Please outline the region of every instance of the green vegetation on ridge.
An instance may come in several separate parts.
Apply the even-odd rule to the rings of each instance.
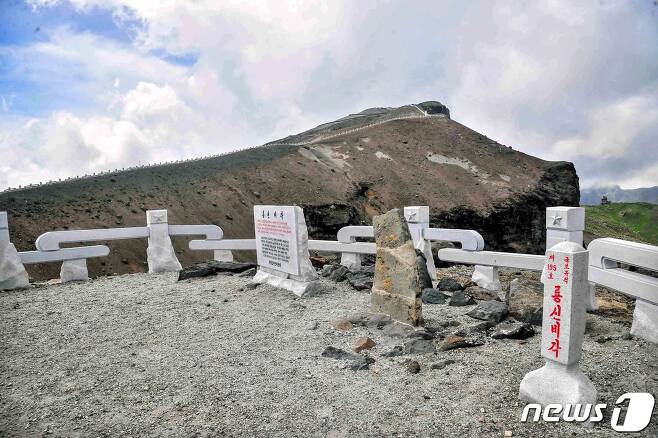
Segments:
[[[658,205],[646,203],[612,203],[607,205],[589,206],[584,206],[586,211],[586,231],[600,237],[610,237],[636,241],[658,245]]]

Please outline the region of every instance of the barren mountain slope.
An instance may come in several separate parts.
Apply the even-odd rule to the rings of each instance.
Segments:
[[[483,234],[488,249],[538,252],[543,250],[545,206],[579,204],[578,180],[572,163],[547,162],[503,146],[448,118],[447,108],[432,102],[418,105],[425,111],[446,116],[395,120],[304,146],[279,144],[317,139],[317,133],[325,134],[379,120],[394,111],[398,114],[423,114],[417,107],[366,111],[365,123],[352,115],[348,123],[327,124],[302,134],[269,145],[202,160],[127,171],[0,194],[0,211],[9,211],[11,238],[20,250],[33,249],[36,237],[45,231],[60,229],[144,226],[146,209],[168,208],[172,224],[214,223],[222,227],[226,238],[253,238],[252,208],[254,204],[298,204],[304,207],[312,237],[334,239],[337,229],[350,224],[370,224],[372,216],[388,209],[408,205],[430,205],[433,225],[476,229]],[[145,241],[110,242],[111,254],[108,258],[89,261],[90,275],[135,272],[145,269]],[[183,265],[208,258],[208,254],[189,252],[182,238],[174,240]],[[35,278],[52,278],[58,275],[58,264],[28,268]]]

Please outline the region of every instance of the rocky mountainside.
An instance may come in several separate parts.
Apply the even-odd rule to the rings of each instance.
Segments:
[[[504,146],[450,119],[448,109],[436,101],[394,108],[370,109],[263,146],[200,160],[132,170],[24,189],[0,194],[0,211],[9,211],[11,237],[19,250],[33,249],[35,239],[45,231],[61,229],[143,226],[147,209],[168,208],[171,224],[216,224],[222,227],[226,238],[253,238],[252,208],[254,204],[297,204],[304,207],[311,238],[335,239],[336,231],[345,225],[370,224],[372,216],[404,205],[430,205],[433,226],[476,229],[484,235],[487,249],[532,252],[543,252],[544,228],[544,210],[546,206],[579,204],[579,185],[574,166],[567,162],[547,162]],[[146,241],[110,241],[111,254],[108,258],[89,261],[90,275],[144,271]],[[183,237],[174,240],[182,265],[207,259],[209,254],[188,251]],[[59,264],[28,267],[32,276],[41,279],[58,277]],[[254,254],[237,254],[243,260]]]

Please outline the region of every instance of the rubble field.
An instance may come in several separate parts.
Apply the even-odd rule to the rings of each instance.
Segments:
[[[658,393],[658,346],[628,335],[632,301],[610,298],[596,314],[589,314],[581,368],[599,390],[599,402],[609,404],[603,421],[589,428],[575,423],[520,423],[524,402],[517,399],[519,383],[526,373],[542,366],[539,333],[526,339],[495,339],[490,336],[499,329],[467,315],[476,305],[422,304],[425,330],[414,330],[368,315],[370,291],[357,291],[347,283],[323,278],[321,290],[314,296],[302,298],[266,285],[251,287],[248,276],[228,274],[177,281],[177,274],[135,274],[100,278],[83,283],[39,284],[27,290],[0,292],[0,436],[317,436],[324,437],[381,436],[511,436],[518,437],[593,436],[620,436],[609,425],[615,399],[627,392]],[[471,267],[440,269],[440,275],[467,282]],[[651,424],[637,436],[657,436],[658,414],[655,408]],[[534,274],[505,272],[501,275],[505,288],[514,276],[523,279]]]

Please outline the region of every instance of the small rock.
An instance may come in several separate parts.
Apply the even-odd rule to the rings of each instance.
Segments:
[[[373,348],[376,344],[370,337],[361,337],[357,339],[357,340],[354,347],[353,346],[353,351],[357,352],[357,353],[362,351],[363,350],[368,350]]]
[[[508,438],[513,436],[513,435],[512,431],[508,430],[504,431],[504,437]]]
[[[452,292],[457,291],[465,289],[459,282],[453,279],[448,277],[444,277],[438,282],[437,289],[444,291],[448,291]]]
[[[215,275],[220,272],[233,273],[238,274],[255,267],[255,265],[250,263],[227,262],[212,260],[210,261],[196,264],[179,271],[178,281],[179,281],[191,278]]]
[[[385,326],[382,330],[383,334],[390,337],[397,338],[407,337],[409,334],[414,332],[414,327],[404,324],[397,323],[393,323]]]
[[[360,270],[348,272],[347,276],[347,280],[352,287],[357,290],[371,290],[373,285],[374,270],[370,269],[372,267],[362,267]]]
[[[491,337],[495,339],[519,339],[521,340],[526,339],[534,335],[535,333],[534,327],[528,323],[522,323],[518,322],[516,323],[501,324],[492,335]]]
[[[306,289],[304,293],[304,297],[320,296],[331,292],[332,288],[328,285],[327,285],[320,281],[316,280],[310,282]]]
[[[443,360],[432,364],[429,368],[436,370],[440,370],[444,368],[448,365],[456,363],[455,362],[455,360],[449,359],[445,360]]]
[[[255,267],[248,269],[236,275],[239,277],[252,277],[256,275],[257,269],[258,268]]]
[[[499,322],[507,315],[507,306],[499,301],[491,300],[481,302],[473,309],[466,314],[473,318],[486,321]]]
[[[434,353],[436,352],[436,348],[433,341],[425,339],[411,339],[403,343],[403,349],[405,354],[413,354]]]
[[[337,282],[341,282],[347,279],[347,274],[348,276],[349,271],[347,267],[341,265],[337,265],[337,267],[330,272],[330,274],[326,277],[330,280]]]
[[[371,364],[375,363],[375,359],[372,358],[366,355],[366,356],[357,355],[357,358],[350,361],[349,368],[354,371],[367,370]]]
[[[476,300],[479,301],[487,301],[494,300],[501,301],[496,291],[492,291],[478,286],[472,286],[465,289],[465,292]]]
[[[448,303],[449,306],[464,306],[476,304],[475,300],[471,296],[467,294],[463,290],[459,290],[454,292]]]
[[[404,354],[403,347],[401,346],[395,346],[390,350],[381,354],[382,357],[393,357],[400,356]]]
[[[421,299],[424,304],[444,304],[448,296],[443,293],[439,290],[434,288],[427,288],[422,291]]]
[[[455,335],[448,335],[438,349],[440,351],[446,351],[459,348],[469,348],[479,346],[484,344],[480,342],[475,340],[474,340]]]
[[[386,315],[382,314],[370,314],[366,323],[367,327],[372,328],[381,329],[384,327],[393,323],[392,319]]]
[[[305,329],[308,330],[315,330],[317,329],[319,325],[318,322],[314,321],[312,321],[307,324],[306,323]]]
[[[330,322],[331,327],[335,330],[342,331],[348,331],[352,329],[353,325],[349,320],[340,318],[342,319],[338,319],[332,320]]]
[[[240,291],[252,290],[257,288],[261,284],[257,283],[254,283],[250,282],[241,288],[240,287]]]
[[[601,335],[596,338],[596,342],[602,344],[606,342],[611,341],[613,338],[609,336],[607,336]]]
[[[417,374],[419,373],[421,369],[420,364],[416,361],[411,360],[413,361],[406,361],[404,364],[408,372],[412,374]]]
[[[461,327],[457,330],[449,334],[465,337],[473,336],[481,334],[487,331],[492,328],[496,324],[493,322],[485,321],[474,324],[468,325],[464,327]]]
[[[537,281],[525,280],[522,281],[518,278],[511,281],[508,296],[508,309],[509,315],[519,321],[530,323],[534,325],[541,325],[542,321],[543,303],[543,284]]]
[[[358,355],[353,354],[332,346],[327,346],[321,354],[322,357],[325,357],[340,360],[344,360],[349,359],[353,360],[358,358]]]

